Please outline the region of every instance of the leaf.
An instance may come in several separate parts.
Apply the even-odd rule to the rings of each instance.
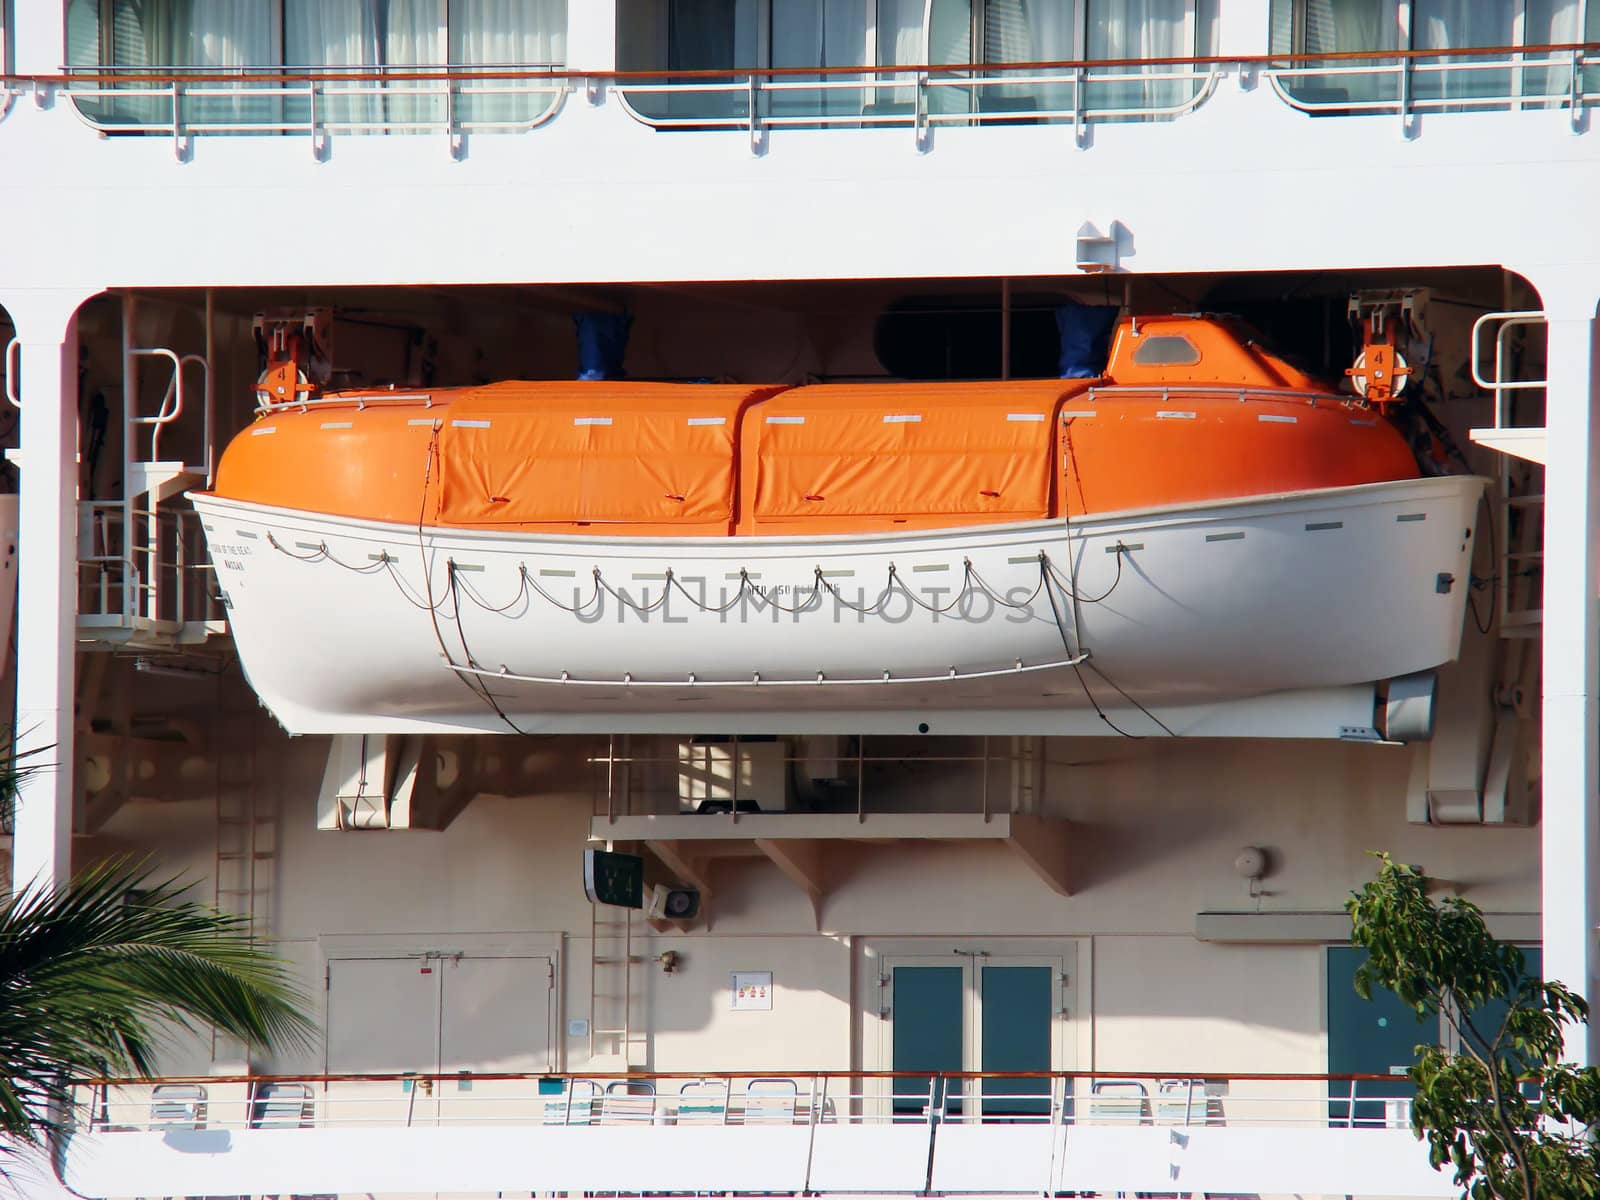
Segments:
[[[173,880],[152,883],[148,869],[121,859],[101,865],[53,890],[27,890],[0,905],[0,1057],[7,1065],[6,1077],[0,1077],[0,1133],[22,1142],[37,1142],[56,1127],[49,1108],[64,1108],[75,1080],[126,1074],[148,1076],[152,1071],[163,1021],[191,1029],[208,1024],[246,1042],[268,1046],[304,1045],[315,1032],[284,964],[251,942],[247,921],[181,898],[185,888]],[[127,903],[129,893],[142,893],[141,903]]]

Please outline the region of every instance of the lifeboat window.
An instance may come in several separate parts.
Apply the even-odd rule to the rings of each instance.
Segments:
[[[1201,361],[1200,351],[1187,337],[1180,335],[1156,335],[1143,338],[1134,352],[1133,361],[1136,365],[1157,366],[1193,365]]]

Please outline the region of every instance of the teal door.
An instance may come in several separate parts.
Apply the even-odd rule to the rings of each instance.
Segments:
[[[984,1072],[1049,1072],[1052,1060],[1051,1039],[1054,1011],[1052,968],[1033,965],[986,965],[981,966],[980,1005],[980,1070]],[[984,1118],[1040,1117],[1049,1114],[1049,1079],[984,1079],[982,1084]]]
[[[966,983],[964,966],[894,966],[892,973],[892,1071],[919,1073],[893,1080],[893,1113],[924,1115],[931,1100],[936,1109],[945,1099],[929,1091],[934,1075],[964,1070]]]
[[[1371,1001],[1362,1000],[1354,990],[1354,972],[1366,958],[1366,950],[1354,947],[1331,947],[1327,954],[1328,1074],[1373,1074],[1393,1077],[1393,1081],[1329,1082],[1329,1124],[1340,1126],[1385,1123],[1386,1099],[1413,1096],[1414,1090],[1404,1075],[1414,1059],[1414,1046],[1439,1040],[1439,1026],[1421,1019],[1392,992],[1375,987]]]
[[[926,1119],[929,1104],[950,1115],[962,1113],[964,1104],[978,1102],[983,1119],[1037,1118],[1049,1114],[1050,1079],[937,1080],[939,1076],[967,1072],[1049,1072],[1054,1067],[1057,1014],[1062,1010],[1064,969],[1061,959],[990,959],[975,953],[947,966],[924,958],[891,964],[887,981],[892,989],[887,1001],[892,1020],[890,1069],[907,1074],[896,1078],[891,1092],[895,1115]]]
[[[1467,1014],[1467,1023],[1470,1028],[1463,1033],[1464,1038],[1472,1039],[1476,1050],[1481,1053],[1487,1050],[1487,1044],[1493,1041],[1509,1010],[1509,1003],[1504,1000],[1494,1000]],[[1521,947],[1524,958],[1524,975],[1534,979],[1542,979],[1542,947]],[[1537,1088],[1532,1084],[1523,1084],[1524,1092],[1531,1099],[1536,1098]],[[1502,1057],[1513,1057],[1509,1051],[1502,1051]],[[1519,1073],[1526,1068],[1518,1065]]]

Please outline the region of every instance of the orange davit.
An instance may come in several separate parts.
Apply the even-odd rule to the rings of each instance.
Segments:
[[[1256,344],[1242,328],[1218,318],[1158,317],[1123,320],[1117,328],[1105,377],[1095,380],[823,385],[802,387],[594,382],[511,382],[414,394],[348,393],[271,405],[229,446],[220,463],[215,494],[257,504],[412,526],[623,536],[840,535],[1041,520],[1414,478],[1419,472],[1401,433],[1356,398],[1336,394]]]

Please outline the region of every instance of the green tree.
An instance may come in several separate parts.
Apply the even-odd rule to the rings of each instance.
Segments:
[[[1563,1030],[1570,1024],[1587,1024],[1589,1012],[1583,999],[1560,984],[1528,975],[1521,950],[1493,939],[1477,906],[1456,896],[1436,903],[1429,897],[1427,876],[1378,852],[1378,876],[1345,903],[1352,920],[1352,942],[1368,950],[1368,959],[1355,975],[1356,992],[1369,1000],[1375,985],[1391,990],[1420,1015],[1437,1014],[1454,1031],[1459,1048],[1454,1054],[1439,1046],[1419,1045],[1408,1075],[1417,1092],[1412,1107],[1412,1130],[1428,1143],[1432,1164],[1454,1166],[1456,1183],[1471,1200],[1559,1200],[1600,1197],[1600,1149],[1590,1128],[1600,1123],[1600,1069],[1562,1062]],[[1504,1017],[1496,1023],[1483,1015],[1504,1007]]]
[[[94,1077],[152,1075],[157,1050],[174,1027],[195,1031],[208,1024],[247,1042],[268,1047],[304,1044],[313,1029],[283,963],[251,941],[247,921],[183,898],[184,887],[172,880],[152,883],[147,867],[115,860],[93,868],[58,889],[27,889],[0,905],[0,1134],[17,1144],[36,1145],[58,1130],[75,1082]]]

